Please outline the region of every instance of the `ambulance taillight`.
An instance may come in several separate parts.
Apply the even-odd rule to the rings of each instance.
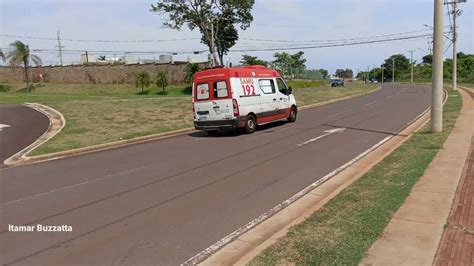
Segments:
[[[239,109],[238,104],[236,100],[237,99],[233,99],[232,101],[233,105],[233,113],[235,117],[239,117],[240,113],[239,115]]]

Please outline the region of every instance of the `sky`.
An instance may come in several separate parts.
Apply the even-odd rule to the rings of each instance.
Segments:
[[[185,28],[179,31],[163,28],[164,16],[149,11],[151,5],[157,1],[129,0],[0,0],[0,34],[37,37],[56,38],[58,29],[62,39],[109,40],[160,40],[181,39],[177,41],[109,43],[62,41],[63,50],[96,51],[157,51],[154,55],[140,55],[140,58],[156,58],[163,52],[178,52],[174,60],[185,60],[189,57],[198,60],[207,60],[207,54],[183,53],[207,49],[200,41],[200,34],[197,30],[191,31]],[[428,30],[420,33],[431,33],[425,25],[433,25],[433,0],[256,0],[252,12],[254,20],[246,31],[239,30],[239,36],[243,38],[290,41],[359,38],[398,33]],[[393,54],[404,54],[409,58],[409,50],[414,50],[413,58],[419,62],[422,56],[428,53],[430,38],[423,38],[385,43],[379,43],[339,47],[304,49],[307,68],[324,68],[333,73],[339,68],[349,68],[356,72],[381,65],[386,58]],[[474,0],[469,0],[458,7],[464,11],[458,19],[458,51],[474,54]],[[50,49],[54,51],[35,53],[43,59],[43,65],[58,64],[59,60],[57,50],[58,41],[0,36],[0,46],[4,51],[14,40],[20,40],[28,44],[31,49]],[[239,40],[233,49],[280,47],[299,43],[289,43],[246,40]],[[247,51],[245,53],[270,61],[276,51]],[[226,62],[238,63],[244,52],[230,52],[225,58]],[[67,54],[63,54],[64,64],[78,63],[80,54]],[[448,12],[445,5],[444,15],[445,25],[449,25]],[[445,52],[445,57],[451,57],[452,53],[450,49]],[[451,41],[446,40],[444,45],[447,50]],[[289,50],[291,54],[299,50]],[[88,54],[105,54],[90,52]]]

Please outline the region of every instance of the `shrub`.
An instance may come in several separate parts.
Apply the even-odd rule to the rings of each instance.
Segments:
[[[161,70],[157,72],[156,79],[156,84],[157,86],[162,88],[162,94],[165,94],[165,89],[168,85],[168,79],[167,72]]]
[[[200,69],[199,64],[195,63],[188,63],[187,68],[186,66],[185,82],[187,82],[189,84],[193,82],[193,77],[195,73],[200,71]]]
[[[141,94],[145,93],[144,92],[144,87],[148,87],[150,84],[150,77],[148,73],[143,71],[137,73],[135,79],[135,85],[137,88],[141,87]]]
[[[0,84],[0,92],[4,92],[5,93],[9,91],[10,91],[11,87],[11,86],[4,84]]]

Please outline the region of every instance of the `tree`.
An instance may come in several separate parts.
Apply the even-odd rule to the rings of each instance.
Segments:
[[[389,79],[393,79],[392,74],[393,66],[392,68],[393,63],[393,59],[395,59],[395,77],[401,77],[403,73],[405,75],[409,74],[410,66],[410,61],[405,55],[401,54],[395,54],[386,59],[385,59],[384,63],[381,67],[385,67],[386,78]]]
[[[193,82],[194,74],[200,71],[200,69],[199,64],[195,63],[188,63],[186,67],[185,80],[185,82],[189,83],[189,84]]]
[[[156,78],[156,84],[158,87],[162,87],[162,93],[165,94],[165,89],[167,85],[168,87],[168,81],[167,72],[161,70],[159,71],[158,72]]]
[[[6,56],[9,62],[9,66],[16,67],[23,64],[25,78],[27,86],[27,92],[31,92],[31,88],[29,82],[28,68],[30,67],[30,60],[36,65],[41,65],[41,58],[36,55],[30,53],[29,46],[25,44],[20,41],[16,41],[10,44],[12,51],[8,52]]]
[[[222,20],[218,23],[222,23],[219,25],[215,25],[215,27],[220,29],[215,36],[214,40],[217,54],[221,65],[225,65],[224,64],[223,56],[229,51],[229,49],[235,45],[238,38],[238,32],[232,23],[230,23],[226,20]],[[209,47],[212,45],[202,35],[201,42],[205,44]],[[211,32],[208,34],[211,35]]]
[[[245,55],[243,55],[241,60],[240,63],[244,65],[261,65],[266,67],[268,63],[266,61],[259,59],[255,56]]]
[[[427,64],[431,65],[432,63],[433,56],[430,54],[428,55],[426,55],[422,57],[422,62],[423,64]]]
[[[273,63],[281,72],[283,76],[287,76],[288,74],[292,75],[293,73],[293,69],[303,68],[304,70],[305,66],[306,59],[302,58],[304,51],[300,51],[296,53],[292,55],[291,55],[285,52],[278,53],[278,52],[274,54],[275,59]]]
[[[244,30],[248,28],[253,20],[251,10],[254,4],[254,0],[232,0],[218,1],[214,0],[210,1],[192,0],[172,0],[159,2],[155,5],[152,4],[150,11],[164,15],[168,17],[163,24],[166,27],[179,30],[186,24],[190,30],[199,29],[202,36],[202,42],[207,45],[209,50],[213,57],[213,61],[216,62],[211,40],[213,36],[219,55],[220,62],[223,66],[223,60],[222,56],[233,46],[238,38],[237,31],[234,24],[240,24],[240,28]]]
[[[144,71],[143,71],[136,73],[135,84],[136,88],[142,87],[141,88],[141,93],[144,93],[144,87],[148,87],[150,84],[150,77],[148,73]]]
[[[318,71],[322,74],[323,78],[323,79],[327,78],[328,74],[328,70],[324,69],[317,69],[317,71]]]

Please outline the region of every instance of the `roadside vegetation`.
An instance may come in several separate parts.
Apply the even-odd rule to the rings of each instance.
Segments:
[[[392,216],[399,208],[446,140],[454,125],[462,104],[462,99],[458,93],[448,90],[450,94],[443,112],[444,128],[442,133],[436,134],[430,134],[428,124],[358,180],[343,191],[302,223],[291,228],[286,236],[282,237],[274,244],[265,250],[249,264],[254,265],[276,265],[280,264],[319,265],[355,265],[359,263],[373,243],[381,236]]]
[[[64,114],[66,121],[66,126],[58,135],[33,151],[31,155],[38,155],[84,147],[136,137],[192,127],[193,123],[191,96],[191,86],[184,85],[180,86],[168,85],[164,95],[162,85],[150,84],[145,95],[140,95],[141,89],[141,83],[136,87],[132,84],[52,84],[48,83],[34,84],[34,90],[30,93],[24,93],[25,84],[10,83],[12,84],[0,84],[0,88],[7,88],[0,95],[0,103],[16,103],[35,102],[49,106]],[[316,86],[321,85],[320,81],[299,81],[295,83],[290,82],[300,106],[306,104],[325,101],[334,98],[341,97],[373,89],[375,85],[353,85],[349,84],[342,88],[330,88],[326,83],[316,88],[299,88],[311,85]]]

